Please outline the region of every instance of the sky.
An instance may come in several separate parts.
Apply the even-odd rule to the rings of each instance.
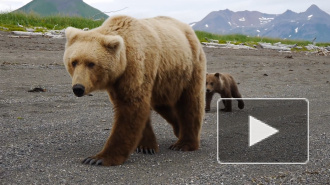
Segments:
[[[234,11],[242,11],[246,10],[253,11],[259,11],[263,13],[276,14],[280,14],[289,9],[297,13],[306,11],[312,4],[314,4],[324,11],[330,14],[330,0],[228,0],[168,0],[164,1],[148,0],[82,0],[86,3],[104,12],[111,12],[106,14],[110,16],[120,14],[129,15],[138,18],[143,18],[152,17],[160,15],[171,16],[186,23],[190,23],[199,21],[206,17],[210,12],[227,9]],[[0,0],[0,12],[16,10],[32,0]],[[122,10],[117,12],[112,11]]]

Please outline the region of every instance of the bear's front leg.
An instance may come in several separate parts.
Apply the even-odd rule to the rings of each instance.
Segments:
[[[205,93],[206,99],[206,104],[205,111],[210,111],[210,106],[214,93],[215,92],[207,92]]]
[[[139,153],[149,154],[153,154],[157,153],[159,149],[154,132],[153,131],[150,118],[149,118],[147,122],[144,130],[143,131],[142,138],[137,147],[136,152]]]
[[[94,156],[88,157],[81,162],[84,164],[96,165],[113,166],[123,164],[127,160],[129,156],[136,148],[138,144],[141,139],[143,130],[145,127],[150,115],[150,107],[146,104],[140,103],[139,105],[135,104],[120,103],[116,103],[115,107],[115,121],[110,136],[104,146],[101,152]]]

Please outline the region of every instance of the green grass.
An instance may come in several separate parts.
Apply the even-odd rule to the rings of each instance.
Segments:
[[[17,31],[23,31],[27,28],[31,28],[38,27],[35,31],[43,32],[47,29],[54,29],[58,30],[63,29],[70,26],[82,29],[87,28],[91,29],[100,26],[104,20],[99,20],[95,21],[91,19],[80,17],[73,17],[60,15],[50,16],[43,17],[37,14],[32,12],[27,14],[22,12],[12,12],[8,13],[0,13],[0,30]],[[221,43],[227,43],[228,40],[233,44],[239,44],[243,43],[250,46],[257,45],[258,42],[276,43],[279,42],[291,45],[296,44],[303,47],[313,43],[308,41],[296,40],[286,40],[277,38],[255,37],[251,37],[244,35],[238,34],[226,35],[222,35],[214,34],[202,31],[194,31],[201,42],[206,42],[205,37],[209,39],[217,40]],[[329,46],[330,43],[317,43],[316,46]],[[22,25],[24,28],[19,27],[18,24]]]
[[[223,35],[214,34],[202,31],[194,31],[201,42],[207,42],[205,38],[206,37],[209,39],[218,40],[220,44],[221,43],[227,43],[227,41],[231,41],[232,44],[239,44],[244,43],[247,45],[252,45],[250,46],[257,44],[258,42],[275,43],[281,42],[282,44],[286,44],[291,45],[296,44],[299,46],[308,46],[306,45],[311,44],[313,43],[309,41],[299,40],[290,40],[277,38],[257,37],[251,37],[244,35],[241,34]],[[329,46],[330,44],[330,43],[318,43],[315,45],[320,46]]]
[[[101,20],[95,21],[94,20],[81,17],[72,17],[60,15],[42,17],[32,12],[28,14],[21,12],[16,12],[14,13],[0,13],[0,27],[4,27],[10,29],[8,30],[13,31],[16,29],[23,29],[18,26],[18,24],[19,24],[25,27],[31,28],[36,27],[43,27],[49,29],[53,29],[55,26],[55,29],[63,29],[70,26],[83,29],[87,27],[91,29],[100,26],[103,22],[105,20]]]

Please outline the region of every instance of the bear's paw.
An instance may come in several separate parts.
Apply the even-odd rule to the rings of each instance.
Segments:
[[[178,141],[174,144],[169,147],[169,149],[177,151],[192,151],[197,150],[199,145],[197,141],[196,142],[192,141],[189,142],[185,141],[179,141],[181,140]]]
[[[139,147],[136,149],[136,153],[140,153],[153,155],[157,153],[156,150],[157,149],[152,149],[143,147]]]
[[[93,156],[85,158],[82,162],[82,164],[84,164],[96,166],[114,166],[123,164],[125,160],[126,159],[120,156],[118,157],[103,156],[101,155],[95,155],[97,156]]]

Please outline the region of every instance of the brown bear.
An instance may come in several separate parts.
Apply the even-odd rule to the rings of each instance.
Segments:
[[[112,16],[99,27],[88,31],[84,31],[70,27],[66,29],[65,34],[67,39],[63,58],[65,66],[72,78],[72,88],[75,95],[80,97],[97,90],[106,90],[115,110],[113,127],[110,135],[102,150],[97,154],[81,161],[85,164],[110,166],[123,164],[134,150],[152,154],[159,150],[155,135],[153,131],[150,118],[151,110],[155,110],[173,127],[174,133],[179,140],[168,148],[173,150],[188,151],[193,151],[199,148],[201,126],[204,114],[205,98],[205,88],[206,58],[200,43],[194,32],[190,26],[169,17],[158,17],[146,19],[137,19],[127,16]]]
[[[242,98],[242,97],[239,91],[236,83],[234,79],[230,74],[222,73],[209,73],[211,74],[206,74],[206,105],[205,109],[206,111],[210,111],[210,106],[212,98],[215,92],[220,94],[222,99],[223,98]],[[220,110],[227,112],[231,112],[232,110],[232,101],[230,100],[222,100],[223,104],[224,104],[225,108]],[[244,103],[242,99],[238,99],[238,107],[241,109],[245,108],[244,107]]]

